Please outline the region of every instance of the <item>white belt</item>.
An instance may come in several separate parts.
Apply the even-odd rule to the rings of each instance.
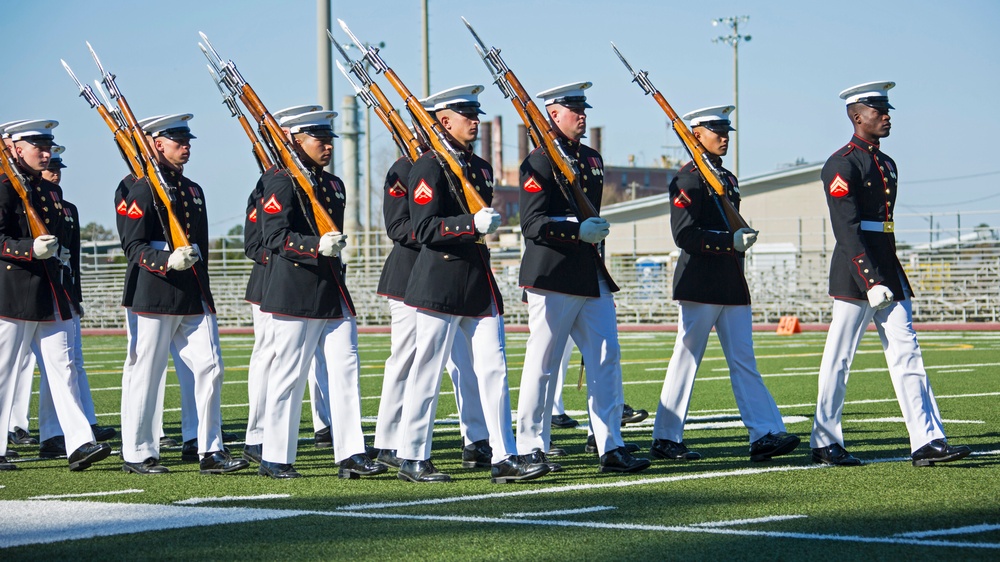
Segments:
[[[861,230],[871,232],[894,233],[894,223],[891,221],[882,222],[861,220],[860,223]]]
[[[151,241],[149,244],[153,249],[167,251],[168,249],[167,243],[164,241]],[[191,244],[197,255],[201,256],[200,248],[199,248],[198,244]]]
[[[580,222],[576,216],[555,216],[553,217],[549,217],[551,221],[558,222]]]

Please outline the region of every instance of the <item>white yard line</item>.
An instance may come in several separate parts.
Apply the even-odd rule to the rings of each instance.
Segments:
[[[176,505],[195,505],[207,503],[220,502],[258,500],[281,499],[291,497],[291,494],[265,494],[253,496],[234,496],[190,498],[185,500],[181,500],[173,502]]]
[[[742,525],[790,520],[809,517],[806,515],[779,515],[773,516],[758,518],[723,521],[699,523],[690,525],[696,527],[724,527],[738,525]]]
[[[48,495],[34,496],[27,499],[31,500],[48,500],[72,498],[95,497],[116,495],[127,494],[142,493],[145,491],[141,489],[128,489],[124,490],[72,494],[54,495]]]
[[[901,533],[892,536],[894,537],[907,538],[920,538],[936,536],[943,536],[963,534],[975,534],[995,531],[1000,530],[1000,524],[981,524],[977,525],[955,528],[915,532]]]
[[[572,515],[586,513],[590,513],[618,509],[614,506],[593,506],[593,507],[574,509],[558,510],[539,512],[526,512],[504,513],[502,517],[536,517],[545,516]]]

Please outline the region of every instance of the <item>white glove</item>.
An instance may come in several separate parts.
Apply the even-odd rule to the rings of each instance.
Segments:
[[[46,235],[42,235],[34,239],[32,247],[34,258],[42,260],[47,259],[54,256],[58,245],[58,241],[56,237],[47,233]]]
[[[876,285],[867,291],[867,298],[872,308],[879,310],[887,307],[892,304],[894,295],[890,289],[883,285]]]
[[[189,246],[183,246],[175,249],[170,255],[168,259],[168,269],[181,271],[188,269],[194,265],[199,259],[193,247]]]
[[[580,230],[579,239],[584,242],[592,244],[598,243],[608,236],[610,226],[607,220],[599,217],[592,217],[583,221],[580,225]]]
[[[58,251],[57,255],[58,261],[68,264],[71,258],[71,253],[68,247],[61,246]]]
[[[737,251],[742,252],[746,252],[756,241],[759,232],[749,228],[740,228],[734,234],[734,246]]]
[[[346,246],[347,235],[334,232],[329,232],[321,236],[319,243],[319,253],[328,257],[332,257],[339,254]]]
[[[486,207],[474,214],[475,229],[482,234],[490,234],[494,232],[499,228],[501,218],[500,214],[495,212],[493,208]]]

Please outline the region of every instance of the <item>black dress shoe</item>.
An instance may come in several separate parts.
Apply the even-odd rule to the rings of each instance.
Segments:
[[[89,468],[92,464],[108,457],[111,452],[111,447],[104,443],[88,443],[79,447],[68,457],[69,467],[69,471],[81,471]]]
[[[530,463],[540,464],[544,464],[548,466],[550,472],[560,472],[564,470],[561,464],[549,461],[546,454],[538,448],[535,448],[531,454],[525,456],[525,460]]]
[[[551,425],[555,427],[562,428],[573,428],[579,425],[578,421],[563,413],[564,414],[553,415],[551,419]]]
[[[29,432],[19,427],[15,427],[14,430],[8,433],[8,443],[11,445],[38,445],[38,440],[31,436]]]
[[[587,441],[585,448],[585,453],[598,454],[598,449],[596,443],[596,439],[594,435],[589,435]],[[624,446],[629,454],[639,452],[641,448],[638,444],[632,443],[624,443]]]
[[[627,404],[624,404],[621,425],[624,426],[629,423],[637,423],[646,419],[649,415],[647,411],[643,409],[636,410],[632,408]]]
[[[823,464],[837,466],[858,466],[863,463],[844,449],[840,444],[835,443],[825,447],[812,449],[812,463]]]
[[[971,454],[971,448],[964,446],[954,446],[948,445],[944,439],[935,439],[913,452],[911,456],[913,466],[932,466],[937,463],[948,462],[962,459]]]
[[[172,438],[167,436],[161,437],[159,442],[160,444],[160,448],[169,448],[176,447],[179,445],[178,441]]]
[[[483,440],[477,441],[463,447],[462,456],[462,467],[467,469],[472,468],[490,468],[492,465],[492,449],[489,444],[489,440]]]
[[[800,439],[798,436],[784,432],[772,432],[753,442],[750,447],[750,460],[753,462],[760,462],[770,460],[771,458],[787,454],[793,451],[800,443]]]
[[[665,439],[654,439],[650,448],[650,452],[653,457],[658,459],[677,460],[699,460],[702,456],[700,453],[689,450],[683,442],[680,443]]]
[[[403,460],[397,473],[397,478],[401,480],[417,483],[434,483],[447,482],[451,480],[450,476],[437,470],[429,459],[427,460]]]
[[[516,455],[512,455],[503,461],[492,465],[491,470],[491,482],[497,484],[503,484],[536,479],[549,473],[550,469],[549,464],[535,463],[524,457]]]
[[[339,478],[344,479],[357,479],[363,476],[372,476],[384,473],[388,470],[387,466],[379,462],[374,461],[364,453],[358,453],[340,462],[338,474]]]
[[[247,468],[250,463],[244,459],[235,459],[226,451],[214,451],[216,452],[207,453],[201,458],[199,467],[201,474],[219,474],[228,473]]]
[[[268,476],[273,479],[287,479],[300,478],[301,474],[297,472],[291,464],[277,463],[262,460],[257,473],[262,476]]]
[[[9,471],[18,470],[19,468],[18,466],[12,463],[8,462],[8,458],[10,458],[10,451],[8,451],[6,456],[0,456],[0,471]]]
[[[314,434],[314,446],[317,448],[333,448],[333,442],[331,430],[329,427],[322,429]]]
[[[19,453],[9,448],[8,449],[6,453],[6,457],[8,460],[19,459],[20,457]]]
[[[100,426],[95,424],[90,426],[97,442],[105,442],[113,438],[117,435],[117,431],[111,427]]]
[[[550,457],[564,457],[569,455],[566,450],[560,447],[556,446],[550,441],[549,444],[549,449],[546,455]]]
[[[223,431],[222,430],[221,435],[222,441],[225,443],[229,443],[239,441],[239,436],[235,433]]]
[[[200,462],[200,457],[198,453],[198,444],[197,439],[192,439],[184,442],[181,453],[181,460],[184,462]]]
[[[151,457],[141,462],[123,462],[123,472],[141,474],[160,474],[169,473],[169,469],[159,463],[159,459]]]
[[[634,457],[623,447],[607,452],[601,456],[599,472],[635,473],[649,468],[651,464],[648,459]]]
[[[262,444],[248,445],[250,444],[244,446],[242,454],[242,458],[248,461],[260,464],[262,460]]]
[[[403,461],[396,455],[397,451],[389,449],[380,449],[375,460],[381,463],[398,469]]]
[[[45,459],[54,459],[63,457],[67,455],[64,436],[56,436],[51,438],[44,440],[39,447],[39,457]]]

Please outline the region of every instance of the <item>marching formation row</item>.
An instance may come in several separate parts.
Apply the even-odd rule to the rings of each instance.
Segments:
[[[600,217],[604,165],[600,154],[580,142],[586,130],[588,81],[541,91],[537,107],[493,48],[480,53],[516,103],[537,147],[520,166],[520,217],[525,244],[519,280],[529,312],[529,334],[514,424],[509,393],[501,297],[483,238],[498,229],[501,216],[492,209],[494,169],[471,151],[479,131],[481,85],[458,86],[417,101],[374,50],[352,36],[373,68],[384,74],[404,99],[415,129],[410,130],[358,62],[351,63],[362,97],[374,105],[404,154],[386,174],[383,209],[387,234],[394,242],[377,289],[391,303],[391,354],[386,363],[373,448],[366,447],[361,422],[357,325],[340,255],[349,240],[340,230],[345,210],[345,185],[323,169],[332,160],[334,112],[310,104],[269,112],[231,62],[225,63],[204,36],[206,53],[234,113],[246,124],[237,96],[258,127],[246,127],[263,173],[248,197],[245,230],[245,254],[255,262],[245,296],[253,308],[255,342],[248,373],[249,417],[242,459],[225,449],[220,406],[223,365],[207,264],[208,223],[202,188],[182,174],[191,149],[190,113],[136,120],[109,73],[101,72],[119,110],[99,105],[132,171],[116,189],[117,227],[129,262],[123,298],[129,337],[122,382],[121,439],[124,471],[145,475],[170,472],[160,461],[164,381],[170,354],[181,384],[185,457],[200,461],[201,473],[230,473],[258,463],[259,474],[278,479],[299,477],[295,464],[303,396],[309,380],[316,425],[332,444],[341,479],[379,475],[394,467],[400,480],[420,483],[449,481],[430,459],[441,374],[447,370],[456,390],[463,440],[463,466],[489,468],[493,483],[528,481],[562,469],[550,438],[552,424],[574,423],[556,414],[568,350],[579,346],[585,366],[590,430],[588,449],[597,453],[600,473],[637,473],[651,466],[621,435],[622,424],[645,416],[625,405],[613,293],[619,290],[603,261],[602,247],[611,225]],[[28,398],[35,356],[42,373],[39,420],[42,453],[68,455],[70,470],[82,470],[109,456],[113,430],[97,426],[80,352],[79,224],[59,185],[61,162],[50,119],[2,124],[4,176],[0,176],[0,337],[0,419],[12,442],[25,442]],[[829,275],[834,314],[820,370],[816,413],[810,443],[813,462],[846,466],[861,464],[845,448],[840,421],[850,364],[867,324],[876,323],[910,438],[913,465],[923,466],[965,458],[971,449],[948,444],[912,326],[911,289],[895,254],[892,219],[897,183],[895,163],[879,149],[890,130],[888,82],[874,82],[841,92],[855,135],[827,161],[822,177],[837,242]],[[801,439],[786,432],[780,413],[756,366],[752,342],[750,296],[743,272],[744,256],[758,236],[739,215],[740,195],[737,178],[721,166],[728,149],[731,105],[691,111],[680,120],[642,72],[633,76],[661,105],[694,158],[671,181],[671,232],[680,251],[672,295],[681,304],[678,334],[657,408],[650,454],[656,459],[695,460],[701,456],[684,445],[683,430],[694,380],[713,326],[720,338],[743,423],[749,431],[751,461],[763,461],[795,451]],[[0,470],[17,469],[1,443]]]

